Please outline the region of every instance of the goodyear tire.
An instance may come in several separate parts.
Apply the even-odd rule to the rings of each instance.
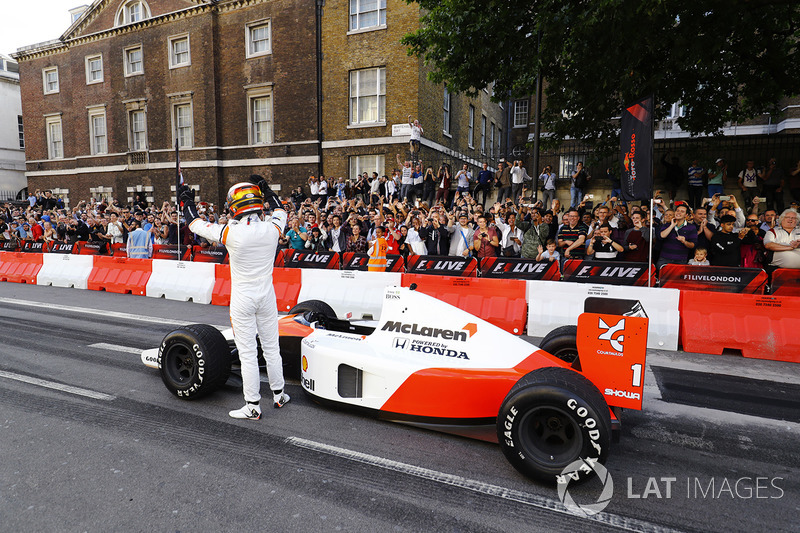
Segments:
[[[223,386],[230,375],[231,359],[231,352],[227,342],[219,330],[211,326],[203,324],[195,324],[182,327],[167,334],[160,345],[158,356],[158,364],[162,379],[167,389],[180,398],[190,400],[199,398]]]
[[[511,464],[521,473],[530,478],[547,483],[565,482],[568,477],[571,482],[580,482],[590,478],[594,471],[589,465],[595,462],[604,463],[608,455],[611,438],[611,424],[608,406],[599,391],[588,379],[570,369],[559,367],[548,367],[533,371],[521,378],[508,393],[499,411],[497,422],[497,434],[502,451]],[[573,465],[577,460],[582,468],[563,472],[568,466]]]
[[[293,314],[306,313],[306,319],[310,322],[317,322],[322,328],[326,328],[326,319],[336,319],[337,315],[331,306],[325,302],[320,300],[309,300],[298,303],[289,312],[289,314]]]
[[[539,346],[543,350],[557,357],[563,361],[570,364],[575,370],[581,370],[577,344],[577,326],[573,325],[568,325],[559,327],[551,331],[544,337]]]

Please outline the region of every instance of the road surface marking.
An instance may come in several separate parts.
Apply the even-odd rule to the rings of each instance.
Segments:
[[[4,298],[0,297],[0,303],[12,304],[38,308],[42,308],[54,310],[67,311],[100,316],[108,318],[115,318],[175,326],[181,326],[185,325],[190,321],[184,320],[180,321],[171,319],[112,311],[69,306],[61,304],[19,300],[11,298]],[[229,328],[229,325],[222,326],[213,325],[220,330]]]
[[[606,524],[621,529],[631,531],[646,531],[656,533],[677,531],[650,522],[602,512],[587,518],[577,516],[569,512],[560,501],[466,478],[359,452],[297,437],[288,437],[285,442],[295,446],[398,472],[500,498],[521,503],[542,509]]]
[[[94,391],[64,384],[45,380],[33,377],[0,370],[0,377],[18,381],[51,389],[58,390],[94,399],[109,401],[113,400],[117,397]]]
[[[94,344],[88,345],[88,347],[120,352],[140,355],[143,349],[125,346],[111,344],[105,343],[96,343]]]

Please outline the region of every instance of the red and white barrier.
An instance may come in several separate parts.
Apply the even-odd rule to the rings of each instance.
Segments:
[[[93,257],[86,255],[45,253],[43,256],[43,265],[37,276],[37,285],[49,285],[70,288],[87,289],[87,284],[89,277],[92,272],[94,264]]]

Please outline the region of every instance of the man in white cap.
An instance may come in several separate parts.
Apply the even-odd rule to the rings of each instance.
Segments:
[[[230,256],[231,286],[230,314],[234,337],[240,360],[245,404],[242,408],[228,412],[232,418],[257,420],[261,418],[260,393],[260,379],[258,366],[256,337],[258,333],[267,369],[274,407],[280,408],[291,399],[284,391],[284,379],[278,339],[278,313],[272,279],[273,267],[279,239],[286,227],[287,215],[276,195],[261,176],[251,176],[251,180],[258,183],[237,183],[229,189],[227,197],[231,218],[227,225],[212,224],[198,218],[193,191],[182,185],[177,193],[188,225],[192,232],[213,242],[218,242],[226,246]],[[263,210],[265,202],[273,211],[272,216],[264,217]]]

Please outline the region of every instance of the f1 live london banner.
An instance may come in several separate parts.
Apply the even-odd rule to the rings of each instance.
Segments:
[[[687,290],[725,292],[751,294],[763,294],[767,278],[766,274],[762,269],[715,266],[699,266],[675,264],[666,264],[659,270],[659,281],[661,287],[682,289]]]
[[[477,259],[469,257],[445,256],[413,255],[408,257],[406,272],[412,274],[428,274],[445,275],[463,277],[476,277]]]
[[[620,157],[622,173],[620,177],[621,196],[626,201],[638,201],[649,200],[652,196],[653,181],[652,170],[653,148],[653,97],[649,96],[635,103],[623,112],[621,122],[620,147]]]

